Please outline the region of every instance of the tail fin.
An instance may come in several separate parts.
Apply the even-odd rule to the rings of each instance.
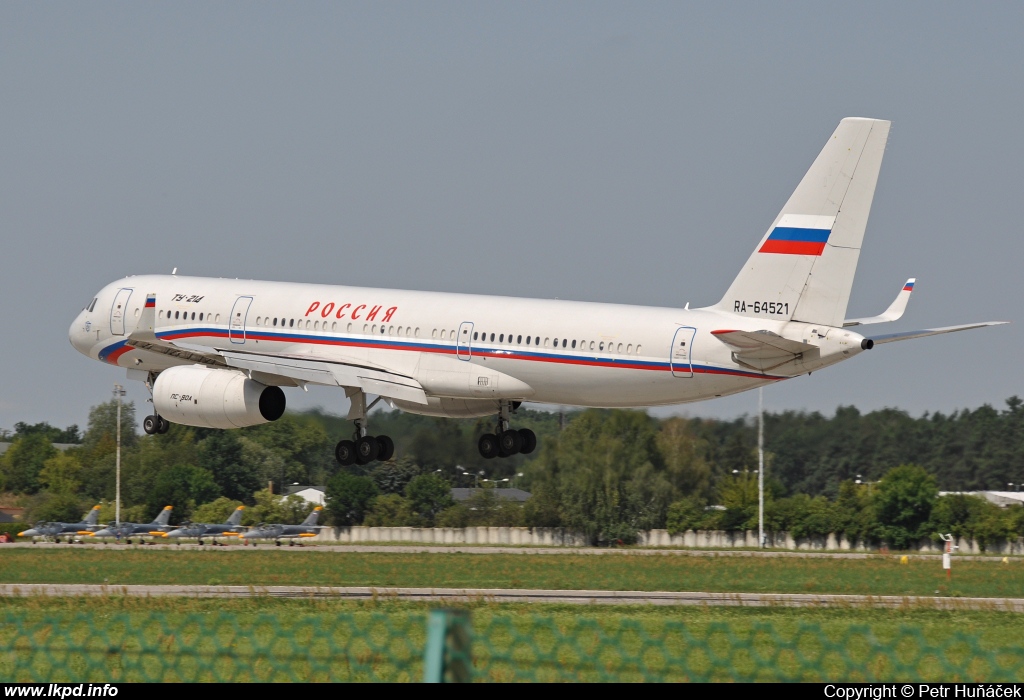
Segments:
[[[96,505],[86,516],[83,522],[88,525],[96,525],[98,522],[98,518],[100,509],[100,505]]]
[[[317,524],[318,518],[323,508],[322,506],[316,506],[312,512],[308,516],[300,525],[307,526],[313,526]]]
[[[167,505],[161,512],[157,517],[153,523],[161,526],[165,526],[168,524],[171,513],[173,506]]]
[[[232,526],[235,526],[240,524],[243,513],[245,507],[244,505],[236,508],[236,509],[231,515],[228,519],[225,524]]]
[[[853,280],[890,126],[890,121],[846,117],[839,125],[716,308],[749,317],[800,321],[840,327],[844,320]]]

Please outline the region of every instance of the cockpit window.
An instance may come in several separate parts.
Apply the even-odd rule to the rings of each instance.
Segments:
[[[86,311],[91,312],[93,311],[98,300],[98,298],[94,298],[85,308]]]

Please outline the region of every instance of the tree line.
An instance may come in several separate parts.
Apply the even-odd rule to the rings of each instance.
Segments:
[[[165,505],[174,505],[174,520],[213,521],[240,504],[251,506],[247,519],[301,518],[306,505],[282,497],[285,487],[296,484],[325,486],[331,523],[431,526],[506,525],[564,527],[587,533],[592,541],[631,541],[640,529],[746,529],[756,526],[756,422],[748,417],[727,421],[678,417],[659,419],[638,411],[592,410],[556,413],[519,409],[514,424],[535,430],[541,446],[535,454],[491,461],[482,459],[474,448],[480,434],[493,429],[492,420],[447,420],[393,412],[373,413],[374,431],[393,436],[400,458],[366,467],[339,468],[332,447],[353,432],[350,422],[321,411],[287,414],[279,421],[234,432],[175,426],[165,435],[138,435],[134,404],[122,408],[122,520],[146,520]],[[792,411],[765,414],[767,527],[805,537],[835,532],[853,538],[904,544],[942,529],[991,541],[1024,533],[1017,509],[999,509],[974,496],[938,497],[938,491],[1001,489],[1024,480],[1024,406],[1012,396],[1002,411],[987,406],[946,415],[937,413],[915,418],[893,408],[863,414],[853,407],[840,407],[834,416]],[[0,461],[0,486],[5,500],[25,504],[32,519],[77,520],[92,503],[113,501],[117,405],[113,400],[92,408],[86,430],[19,423],[0,437],[12,443]],[[469,502],[453,503],[450,487],[514,485],[533,493],[523,505],[497,499],[492,489],[480,489]],[[914,505],[884,499],[907,490],[918,495]],[[52,443],[71,443],[74,447],[58,451]]]

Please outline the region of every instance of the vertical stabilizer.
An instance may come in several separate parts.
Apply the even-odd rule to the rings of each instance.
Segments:
[[[167,505],[161,512],[157,517],[153,523],[162,527],[167,525],[169,521],[170,516],[174,506]]]
[[[99,513],[100,509],[100,505],[96,505],[86,516],[83,521],[86,525],[96,525],[98,522]]]
[[[842,327],[890,126],[888,121],[860,118],[845,118],[839,125],[716,308],[755,318],[802,321]]]
[[[232,513],[228,519],[225,524],[231,526],[236,526],[240,524],[243,513],[245,507],[244,505],[236,508],[236,510]]]
[[[312,512],[308,516],[300,525],[307,526],[314,526],[317,524],[319,515],[322,510],[322,506],[316,506]]]

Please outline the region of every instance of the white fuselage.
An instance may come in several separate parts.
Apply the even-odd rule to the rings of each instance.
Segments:
[[[417,378],[425,356],[487,367],[529,385],[529,395],[517,397],[539,403],[600,407],[637,407],[683,403],[736,393],[833,364],[860,352],[862,336],[841,328],[731,314],[719,309],[682,309],[279,282],[153,275],[128,277],[105,286],[70,327],[72,345],[88,357],[129,369],[157,372],[190,362],[126,346],[125,341],[137,325],[148,294],[156,294],[156,337],[179,344],[361,364]],[[735,361],[731,349],[711,333],[723,330],[767,330],[816,348],[805,357],[762,372]]]

